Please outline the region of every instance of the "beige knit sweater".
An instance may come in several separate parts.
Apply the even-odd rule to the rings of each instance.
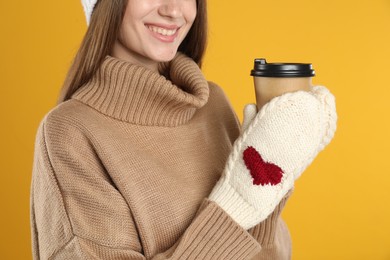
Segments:
[[[47,113],[40,123],[36,137],[31,194],[31,219],[33,254],[35,259],[154,259],[289,259],[291,251],[289,232],[280,217],[280,213],[285,203],[285,198],[268,219],[248,231],[241,228],[216,204],[206,199],[222,172],[233,143],[240,133],[240,124],[222,89],[212,83],[208,83],[195,63],[181,53],[164,69],[169,79],[145,68],[108,56],[92,80],[77,91],[71,99],[57,106]]]

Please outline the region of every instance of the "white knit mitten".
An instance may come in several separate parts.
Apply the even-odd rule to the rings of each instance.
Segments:
[[[243,133],[234,143],[233,150],[228,159],[222,176],[210,194],[209,199],[216,202],[222,208],[239,224],[245,229],[249,229],[267,218],[290,189],[294,186],[294,182],[314,159],[317,155],[333,138],[336,127],[337,117],[334,97],[324,86],[314,86],[310,92],[302,91],[287,93],[273,99],[262,107],[258,114],[254,104],[247,105],[244,110]]]

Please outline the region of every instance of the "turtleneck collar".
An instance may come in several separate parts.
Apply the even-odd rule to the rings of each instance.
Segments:
[[[81,87],[72,95],[72,99],[78,100],[92,107],[102,113],[116,119],[134,124],[152,126],[165,126],[172,127],[184,124],[190,120],[198,109],[204,106],[207,102],[209,95],[209,89],[208,84],[196,63],[192,59],[179,52],[171,62],[162,64],[160,67],[161,74],[141,66],[137,65],[109,56],[106,57],[98,71],[89,82]],[[161,75],[168,75],[169,79]]]

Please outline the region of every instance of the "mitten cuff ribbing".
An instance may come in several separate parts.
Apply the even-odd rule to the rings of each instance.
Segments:
[[[215,186],[209,197],[209,200],[213,201],[219,205],[226,213],[232,217],[232,219],[245,229],[247,230],[256,225],[260,222],[261,216],[258,211],[243,198],[225,179],[226,178],[221,178]]]

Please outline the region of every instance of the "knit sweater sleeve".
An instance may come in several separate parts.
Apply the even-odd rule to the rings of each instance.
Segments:
[[[143,246],[138,237],[138,231],[134,222],[131,211],[112,180],[105,173],[105,167],[94,152],[90,141],[77,126],[70,121],[66,123],[53,121],[48,125],[46,116],[39,126],[36,138],[31,193],[31,220],[33,253],[34,259],[155,259],[250,259],[261,251],[261,245],[250,233],[239,226],[216,204],[206,199],[203,202],[193,220],[184,233],[172,247],[164,251],[151,256],[145,256]]]

